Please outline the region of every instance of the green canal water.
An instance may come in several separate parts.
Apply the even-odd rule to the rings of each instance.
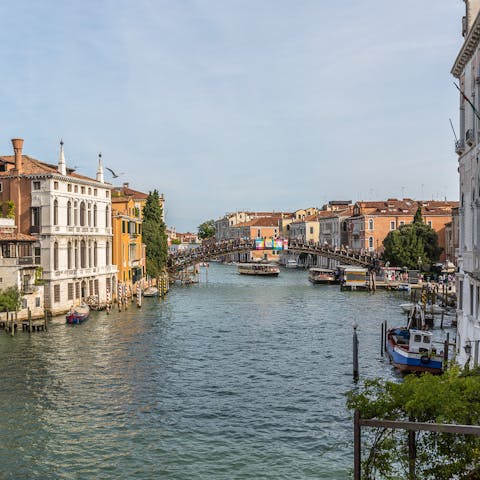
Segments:
[[[308,283],[306,271],[282,271],[278,279],[239,276],[234,266],[210,264],[207,284],[203,268],[199,285],[172,288],[166,300],[145,299],[142,310],[132,307],[124,313],[93,312],[88,322],[75,326],[65,325],[63,317],[52,320],[48,333],[19,333],[13,338],[0,332],[0,479],[255,479],[349,479],[352,463],[352,419],[345,407],[345,392],[352,388],[352,321],[359,322],[360,377],[399,378],[380,354],[380,324],[386,318],[390,324],[404,322],[398,306],[406,298],[396,293],[341,292],[338,286],[315,286]]]

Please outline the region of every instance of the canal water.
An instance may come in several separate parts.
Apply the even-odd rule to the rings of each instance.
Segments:
[[[380,355],[380,322],[403,324],[404,319],[397,305],[406,299],[399,293],[340,292],[339,287],[310,285],[305,271],[282,270],[279,278],[259,278],[238,275],[235,266],[211,264],[207,277],[203,268],[199,285],[172,288],[166,300],[145,299],[141,311],[132,306],[125,312],[93,312],[88,322],[75,326],[65,325],[63,318],[54,318],[47,333],[18,333],[14,338],[0,332],[0,479],[255,479],[348,479],[352,468],[352,419],[345,407],[345,393],[352,388],[352,322],[359,322],[360,377],[400,378]]]

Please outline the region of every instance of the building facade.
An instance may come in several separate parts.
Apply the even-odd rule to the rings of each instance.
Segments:
[[[23,139],[13,139],[14,156],[0,156],[0,201],[5,202],[12,201],[15,209],[15,222],[20,233],[35,236],[34,253],[41,258],[42,276],[45,283],[45,308],[52,314],[64,313],[73,305],[89,299],[98,303],[105,303],[108,295],[115,289],[116,269],[112,262],[111,195],[111,185],[104,182],[101,158],[95,179],[80,175],[66,166],[62,142],[58,165],[45,163],[23,154]]]
[[[462,365],[470,364],[472,366],[479,362],[480,331],[480,172],[478,158],[480,154],[479,119],[478,115],[480,100],[480,1],[465,0],[466,12],[462,20],[462,30],[464,41],[451,70],[452,75],[457,79],[460,90],[459,99],[459,138],[454,148],[459,156],[459,191],[460,195],[459,218],[459,235],[457,289],[457,360]]]

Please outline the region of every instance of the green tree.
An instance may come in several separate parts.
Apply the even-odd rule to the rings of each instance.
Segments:
[[[168,252],[168,247],[166,230],[166,226],[162,218],[162,209],[158,192],[159,191],[155,190],[149,193],[143,208],[143,223],[142,238],[146,248],[146,270],[147,274],[153,277],[158,277],[164,270],[167,262]]]
[[[419,263],[424,265],[433,263],[437,261],[443,249],[438,246],[438,236],[434,229],[424,223],[422,217],[420,205],[415,215],[413,223],[401,226],[399,229],[391,231],[383,241],[384,249],[383,260],[389,261],[391,265],[400,267],[405,266],[412,269],[417,268]]]
[[[214,237],[216,232],[215,225],[215,220],[211,219],[204,222],[198,226],[198,237],[201,239],[205,239],[209,238]]]
[[[12,311],[16,311],[20,309],[21,303],[21,293],[17,287],[8,287],[8,288],[0,290],[0,311],[5,311],[7,310]]]
[[[462,373],[456,366],[440,376],[425,374],[420,376],[408,375],[400,384],[377,379],[368,381],[359,389],[348,393],[347,406],[351,409],[358,409],[362,418],[372,418],[389,420],[476,425],[480,424],[480,372],[476,370]],[[459,435],[419,432],[416,436],[417,451],[416,478],[442,480],[453,479],[480,478],[480,437],[472,435]],[[408,458],[407,433],[403,430],[377,429],[363,428],[361,437],[366,441],[363,446],[362,461],[363,479],[399,479],[408,477]]]

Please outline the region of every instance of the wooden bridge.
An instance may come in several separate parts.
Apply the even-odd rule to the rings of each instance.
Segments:
[[[227,240],[219,242],[204,244],[197,248],[187,250],[183,252],[169,255],[167,266],[167,270],[172,274],[184,270],[197,264],[230,254],[247,252],[255,249],[255,239],[249,240]],[[335,260],[342,264],[364,267],[370,269],[376,269],[382,264],[377,258],[365,253],[354,252],[348,249],[323,245],[290,241],[288,247],[288,251],[299,254],[304,253]]]

